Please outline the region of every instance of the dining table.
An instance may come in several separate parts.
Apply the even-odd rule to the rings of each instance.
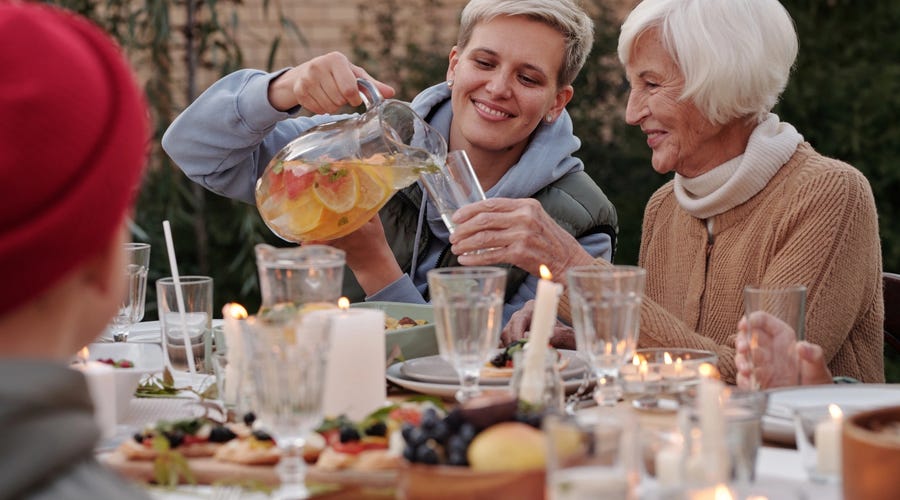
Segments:
[[[800,454],[791,441],[789,423],[783,422],[769,422],[772,432],[763,432],[763,442],[757,454],[755,484],[765,491],[779,492],[780,498],[805,498],[821,500],[841,499],[842,495],[840,483],[824,483],[811,480],[802,464]],[[120,461],[112,460],[116,448],[123,440],[131,439],[135,432],[160,420],[174,420],[199,416],[210,410],[210,404],[203,404],[195,392],[184,392],[171,397],[132,397],[127,413],[119,419],[115,432],[110,433],[96,446],[96,453],[100,461],[121,472],[128,469]],[[188,499],[267,498],[266,494],[260,491],[229,486],[226,477],[219,485],[217,481],[203,481],[211,484],[181,485],[171,488],[150,485],[145,481],[140,481],[154,498],[167,500]],[[587,401],[579,406],[576,412],[583,415],[596,414],[614,414],[626,421],[634,422],[639,429],[675,426],[677,412],[666,408],[654,410],[638,409],[631,398],[626,398],[613,407],[600,407]],[[346,486],[338,485],[322,489],[316,498],[393,498],[396,493],[391,486],[372,489],[361,489],[355,484]],[[389,382],[387,403],[402,401],[418,393]],[[145,333],[153,328],[146,327],[131,338],[129,342],[158,342],[160,337]],[[639,491],[654,492],[654,479],[644,474]],[[212,374],[194,375],[196,382],[204,385],[215,383]],[[899,387],[890,387],[890,394],[900,400]],[[641,494],[640,498],[654,498],[652,494]],[[796,394],[787,394],[786,399],[796,399]],[[452,401],[445,397],[445,404],[452,405]],[[802,394],[804,388],[794,388]],[[271,477],[277,478],[273,471]]]

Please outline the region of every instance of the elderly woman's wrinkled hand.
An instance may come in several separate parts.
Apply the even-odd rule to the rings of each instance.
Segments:
[[[736,349],[735,361],[738,370],[737,383],[739,387],[764,389],[795,384],[799,378],[799,384],[806,385],[831,383],[832,378],[820,346],[797,340],[794,330],[788,325],[776,317],[764,312],[754,312],[750,316],[753,334],[746,318],[742,318],[738,325],[738,333],[735,345]]]
[[[521,339],[527,338],[534,309],[534,301],[530,300],[518,311],[513,314],[501,333],[501,341],[504,346]],[[558,321],[554,326],[550,341],[550,345],[559,349],[576,349],[575,333],[573,328]]]
[[[453,253],[459,256],[459,262],[463,265],[487,265],[499,263],[511,263],[537,276],[541,264],[546,265],[557,281],[561,281],[567,269],[573,266],[592,263],[594,259],[585,251],[574,237],[560,227],[544,210],[540,203],[533,199],[492,198],[461,207],[452,217],[457,226],[450,238]]]

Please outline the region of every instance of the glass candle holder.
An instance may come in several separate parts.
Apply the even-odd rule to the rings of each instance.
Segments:
[[[624,392],[633,398],[633,406],[639,409],[650,410],[668,409],[676,410],[683,399],[683,394],[695,387],[699,380],[699,366],[704,363],[716,364],[717,356],[714,352],[702,350],[673,348],[646,348],[637,350],[630,363],[620,369]]]

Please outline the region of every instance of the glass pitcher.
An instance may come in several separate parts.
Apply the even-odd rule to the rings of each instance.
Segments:
[[[260,314],[263,315],[286,308],[295,311],[297,307],[322,304],[335,308],[341,293],[346,252],[326,245],[306,245],[297,247],[279,248],[266,244],[257,244],[255,249],[262,299]]]
[[[435,171],[446,159],[447,145],[443,137],[414,112],[407,103],[391,99],[385,100],[371,82],[358,78],[358,85],[367,111],[355,117],[314,127],[288,144],[271,160],[256,185],[256,203],[261,216],[271,230],[281,238],[293,242],[326,241],[344,236],[356,230],[375,215],[396,191],[413,183],[422,171]]]

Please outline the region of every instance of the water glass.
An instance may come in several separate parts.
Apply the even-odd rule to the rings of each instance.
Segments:
[[[595,397],[599,405],[614,406],[622,395],[619,373],[621,367],[632,359],[638,342],[640,313],[646,270],[635,266],[579,266],[569,270],[568,275],[571,309],[577,349],[586,354],[594,369],[597,377]]]
[[[614,415],[582,412],[576,416],[562,415],[548,415],[544,417],[543,428],[547,445],[547,496],[549,500],[616,499],[626,500],[633,497],[638,478],[633,447],[634,433],[621,418]]]
[[[748,326],[750,351],[750,360],[753,365],[750,384],[753,389],[800,385],[800,371],[796,348],[796,342],[804,339],[806,288],[801,285],[776,286],[748,286],[744,288],[744,301],[746,320]],[[783,323],[782,327],[793,331],[793,335],[773,335],[771,331],[760,329],[761,325],[772,320]]]
[[[248,362],[255,398],[255,410],[259,423],[274,439],[282,454],[276,470],[282,486],[277,493],[279,498],[307,498],[309,493],[304,485],[305,471],[302,450],[308,435],[321,421],[327,354],[329,348],[328,331],[330,327],[319,322],[303,322],[300,315],[292,321],[269,322],[252,315],[244,322],[250,353]]]
[[[721,410],[724,421],[725,437],[724,449],[728,456],[717,457],[717,462],[727,461],[725,468],[732,483],[745,484],[754,483],[758,450],[762,443],[762,418],[766,411],[768,392],[741,390],[734,388],[723,389],[721,400]],[[683,477],[686,483],[703,484],[709,468],[701,462],[705,457],[697,454],[701,441],[701,410],[694,405],[686,405],[680,410],[682,413],[680,422],[685,443],[683,466]]]
[[[831,483],[840,482],[842,470],[842,428],[845,409],[833,404],[826,406],[815,406],[799,407],[794,409],[795,438],[799,454],[804,467],[810,479],[816,482]]]
[[[499,343],[507,270],[495,267],[454,267],[434,269],[427,272],[429,286],[434,312],[436,335],[441,356],[453,366],[459,377],[461,388],[456,394],[457,401],[463,402],[480,394],[479,384],[481,369]]]
[[[125,271],[126,287],[125,294],[119,305],[118,312],[109,326],[114,342],[123,342],[127,341],[132,324],[142,321],[144,315],[148,267],[149,269],[150,245],[145,243],[126,243],[124,247],[126,264]]]
[[[453,150],[448,153],[446,163],[440,167],[440,171],[433,173],[423,172],[420,176],[429,197],[436,207],[441,217],[451,234],[455,227],[451,219],[456,210],[465,205],[485,199],[485,195],[483,191],[465,150]]]
[[[174,371],[189,371],[189,365],[186,346],[189,345],[195,367],[197,373],[212,373],[211,367],[206,362],[206,345],[209,341],[212,330],[213,278],[206,276],[183,276],[179,279],[184,311],[180,310],[177,287],[172,277],[162,278],[156,281],[158,309],[161,326],[162,342],[167,365]]]

